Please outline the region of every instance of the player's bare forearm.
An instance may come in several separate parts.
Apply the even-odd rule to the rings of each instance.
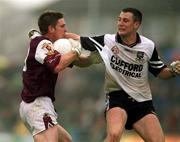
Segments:
[[[169,79],[173,77],[172,73],[171,73],[169,68],[167,68],[169,67],[165,68],[159,73],[159,77],[162,79],[166,79],[164,80]]]
[[[159,77],[163,79],[167,79],[178,76],[180,75],[180,62],[178,59],[177,61],[173,61],[170,65],[170,66],[165,68],[160,72]]]
[[[62,55],[58,65],[55,67],[54,72],[57,73],[63,70],[67,67],[74,61],[78,58],[78,53],[74,51],[70,52],[66,54]]]
[[[65,34],[65,38],[71,38],[76,40],[80,40],[80,36],[74,33],[72,33],[66,32]]]
[[[89,59],[91,58],[87,58],[79,57],[78,60],[74,61],[73,64],[77,66],[82,68],[83,67],[88,67],[93,64],[91,60]]]

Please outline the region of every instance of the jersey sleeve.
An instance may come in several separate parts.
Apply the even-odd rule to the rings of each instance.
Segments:
[[[156,49],[157,48],[154,48],[153,53],[149,62],[149,70],[154,76],[158,76],[158,75],[161,71],[163,68],[167,67],[161,60]]]
[[[35,55],[35,59],[40,63],[43,64],[49,69],[50,69],[53,73],[54,69],[59,62],[60,60],[61,54],[55,50],[54,51],[53,46],[52,42],[51,42],[48,40],[43,40],[38,44]]]
[[[97,50],[96,47],[96,43],[91,40],[91,38],[95,41],[102,46],[104,46],[104,35],[100,36],[96,36],[89,38],[91,37],[80,37],[81,44],[84,49],[91,51],[96,51]]]

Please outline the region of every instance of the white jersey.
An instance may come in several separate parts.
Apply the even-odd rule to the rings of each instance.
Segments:
[[[123,90],[129,95],[137,101],[140,102],[145,101],[153,99],[152,98],[150,87],[148,81],[148,72],[149,68],[152,73],[156,76],[165,65],[163,63],[159,58],[157,52],[155,48],[154,42],[148,39],[143,36],[138,36],[140,40],[141,41],[132,47],[129,47],[125,45],[123,45],[117,42],[116,34],[110,35],[111,34],[107,34],[103,36],[104,44],[101,44],[101,42],[98,42],[97,37],[95,38],[89,38],[89,40],[93,42],[94,46],[96,47],[100,54],[104,62],[106,68],[105,83],[105,89],[107,93],[110,92],[117,90]],[[83,44],[83,39],[82,42]]]

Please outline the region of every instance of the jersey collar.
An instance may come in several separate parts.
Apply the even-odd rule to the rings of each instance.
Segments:
[[[115,38],[116,42],[121,43],[119,44],[125,45],[129,47],[133,47],[139,43],[141,43],[140,35],[137,33],[136,32],[137,36],[136,42],[130,45],[127,45],[123,43],[121,38],[119,34],[117,33]]]

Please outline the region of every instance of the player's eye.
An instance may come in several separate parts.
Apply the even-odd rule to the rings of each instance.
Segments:
[[[129,22],[129,19],[126,18],[122,20],[126,23]]]

